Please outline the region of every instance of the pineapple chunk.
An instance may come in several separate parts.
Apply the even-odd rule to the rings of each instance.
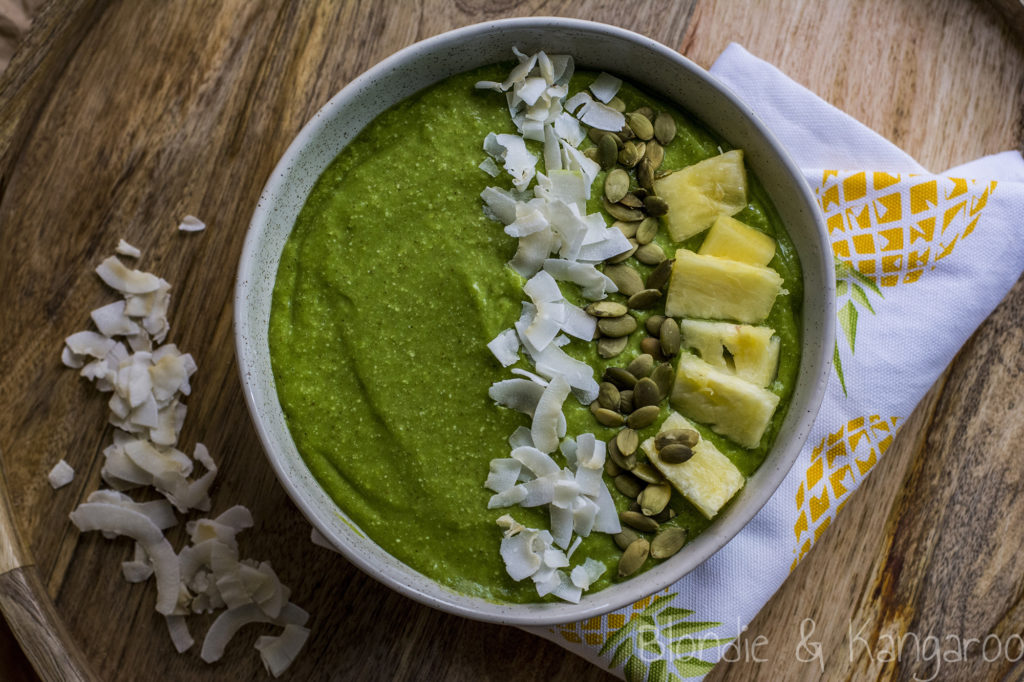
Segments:
[[[713,256],[701,255],[685,249],[677,249],[665,305],[666,315],[674,317],[692,317],[710,319],[727,319],[749,324],[761,322],[768,316],[777,296],[781,291],[783,280],[774,270]]]
[[[673,240],[678,242],[706,230],[721,215],[734,215],[747,205],[747,183],[742,150],[734,150],[702,161],[669,174],[654,182],[655,193],[663,198],[669,206],[665,219],[668,231]]]
[[[714,431],[746,448],[753,448],[758,446],[779,402],[779,396],[761,387],[717,369],[694,355],[683,352],[679,357],[675,382],[670,399],[671,406],[686,416],[709,426]]]
[[[762,387],[766,387],[775,379],[779,359],[780,340],[774,333],[774,329],[764,326],[757,326],[700,320],[685,319],[680,322],[683,344],[695,350],[704,361],[721,370]]]
[[[705,238],[698,252],[699,254],[716,256],[757,266],[767,266],[774,256],[776,248],[776,242],[772,237],[728,216],[720,216],[715,221]]]
[[[648,438],[641,446],[650,461],[682,495],[696,507],[706,518],[711,519],[744,485],[745,479],[735,465],[711,443],[701,438],[693,448],[693,456],[685,462],[677,464],[669,464],[660,459],[655,449],[655,438]],[[673,412],[664,421],[660,430],[687,428],[694,429],[693,425],[677,413]]]

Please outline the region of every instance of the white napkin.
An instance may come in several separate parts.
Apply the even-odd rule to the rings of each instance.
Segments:
[[[970,335],[1005,296],[1024,271],[1024,160],[1018,152],[995,154],[933,176],[897,147],[736,45],[730,45],[710,71],[739,95],[777,136],[804,173],[824,212],[837,261],[839,326],[836,350],[837,362],[819,415],[797,462],[772,498],[746,528],[707,562],[663,592],[624,609],[588,621],[534,631],[629,680],[701,679],[720,658],[738,655],[732,643],[782,583],[892,442],[892,437]]]

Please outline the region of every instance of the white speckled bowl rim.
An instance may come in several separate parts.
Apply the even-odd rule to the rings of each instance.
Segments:
[[[240,259],[235,296],[236,350],[246,402],[268,457],[284,488],[310,522],[361,570],[408,597],[444,611],[479,620],[527,626],[551,625],[584,619],[622,607],[671,585],[721,548],[755,516],[785,477],[806,439],[820,405],[830,371],[834,339],[834,271],[825,228],[810,187],[768,130],[739,99],[696,64],[647,37],[615,27],[579,20],[546,17],[502,20],[472,25],[424,40],[401,50],[356,78],[319,110],[293,141],[270,177],[255,209]],[[456,593],[406,566],[356,530],[310,473],[293,443],[277,396],[268,350],[268,322],[273,286],[282,249],[309,191],[325,167],[363,127],[389,106],[448,76],[483,65],[511,60],[513,45],[525,52],[571,53],[579,67],[609,71],[674,102],[745,153],[746,162],[766,190],[795,243],[803,267],[804,293],[801,366],[791,404],[772,451],[744,488],[709,528],[674,556],[637,577],[585,596],[579,603],[504,604]],[[495,553],[501,536],[495,528]],[[292,542],[309,542],[305,535]]]

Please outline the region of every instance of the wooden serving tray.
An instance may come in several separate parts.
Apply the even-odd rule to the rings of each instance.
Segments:
[[[708,67],[729,42],[735,40],[899,145],[934,171],[1022,144],[1024,103],[1024,22],[1018,0],[866,0],[855,2],[500,2],[170,2],[67,0],[46,4],[0,82],[0,463],[7,502],[0,504],[0,608],[25,652],[19,655],[1,628],[0,679],[174,680],[267,679],[252,644],[259,628],[244,630],[218,665],[202,664],[196,650],[178,656],[154,607],[153,584],[127,585],[119,574],[131,544],[78,533],[66,516],[99,482],[101,451],[110,438],[105,398],[58,361],[64,336],[89,326],[88,311],[113,299],[92,271],[123,237],[145,252],[138,265],[174,284],[170,339],[199,361],[182,443],[204,442],[223,467],[214,491],[215,512],[241,502],[253,511],[257,526],[241,536],[243,555],[269,560],[311,616],[313,636],[286,679],[604,679],[608,674],[550,643],[518,630],[452,618],[400,597],[309,540],[309,528],[277,483],[263,456],[244,404],[233,353],[232,302],[235,269],[247,225],[263,184],[294,134],[329,97],[366,68],[416,40],[473,22],[516,15],[553,14],[605,21],[644,33]],[[908,423],[876,471],[752,625],[745,642],[763,634],[760,661],[717,666],[715,679],[795,679],[823,674],[795,657],[804,618],[814,618],[827,678],[930,675],[925,661],[885,663],[858,649],[847,655],[850,623],[868,633],[956,634],[964,638],[1022,631],[1020,553],[1024,534],[1017,444],[1024,440],[1020,397],[1024,372],[1024,285],[1019,284],[973,338]],[[960,679],[997,679],[1016,669],[1012,661],[986,662],[978,653],[956,670]],[[45,473],[62,457],[78,471],[71,486],[51,491]],[[180,234],[175,227],[185,214],[196,214],[210,226],[200,234]],[[173,544],[181,543],[182,527],[169,532]]]

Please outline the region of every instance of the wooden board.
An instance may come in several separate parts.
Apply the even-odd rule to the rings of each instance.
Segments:
[[[194,652],[176,656],[155,611],[152,585],[126,586],[117,570],[130,545],[76,532],[66,514],[99,483],[100,452],[110,438],[104,399],[58,361],[63,337],[88,325],[87,312],[111,299],[91,270],[123,237],[144,250],[141,266],[173,282],[172,339],[200,363],[182,442],[203,441],[224,467],[214,496],[218,510],[239,502],[253,509],[257,526],[243,537],[243,554],[270,560],[312,615],[313,638],[287,679],[606,679],[605,672],[522,631],[447,617],[390,592],[334,555],[308,544],[308,527],[275,481],[247,416],[234,363],[231,315],[233,276],[248,221],[261,187],[291,138],[316,109],[353,77],[402,46],[457,26],[497,17],[552,14],[604,21],[645,33],[708,67],[730,41],[739,42],[904,148],[926,166],[936,170],[1021,145],[1024,102],[1024,49],[1017,29],[999,11],[1015,12],[1012,2],[869,0],[848,3],[776,2],[454,2],[154,3],[73,0],[46,5],[0,82],[0,376],[0,456],[16,522],[32,555],[16,553],[17,570],[35,572],[68,629],[68,647],[78,646],[100,679],[265,679],[248,630],[216,666],[204,666]],[[1023,537],[1015,445],[1024,429],[1019,403],[1024,352],[1019,322],[1024,311],[1024,287],[1019,285],[967,346],[903,431],[880,466],[753,624],[746,639],[765,635],[764,661],[717,666],[715,679],[928,677],[928,661],[879,662],[865,647],[848,656],[850,622],[872,633],[956,634],[964,638],[1022,631],[1017,550]],[[986,663],[978,650],[969,663],[945,668],[960,679],[994,679],[1018,671],[1011,662]],[[797,660],[801,621],[814,617],[826,669]],[[54,493],[44,475],[63,456],[79,473],[72,485]],[[33,679],[23,658],[1,658],[3,679]],[[203,217],[210,229],[192,236],[177,233],[177,221],[188,212]]]

